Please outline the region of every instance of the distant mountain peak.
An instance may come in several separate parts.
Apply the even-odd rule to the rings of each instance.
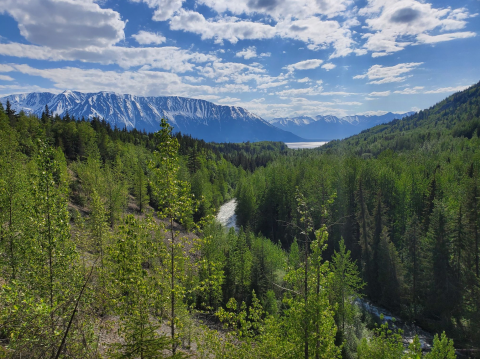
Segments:
[[[8,96],[0,98],[0,102],[5,103],[8,99],[15,110],[34,114],[40,117],[47,104],[52,114],[62,116],[68,112],[71,117],[91,119],[97,117],[104,119],[112,125],[121,128],[134,128],[151,132],[158,131],[161,118],[165,118],[171,123],[175,130],[208,141],[227,142],[259,141],[264,140],[294,142],[304,140],[298,136],[273,126],[258,116],[241,107],[233,106],[217,105],[208,101],[175,96],[159,97],[145,97],[106,91],[94,93],[84,93],[70,90],[66,90],[59,94],[45,93],[28,93]]]
[[[340,117],[332,115],[318,115],[314,117],[304,116],[298,116],[287,118],[276,118],[270,121],[271,124],[279,128],[293,133],[301,137],[313,140],[328,140],[345,138],[358,133],[366,129],[382,123],[389,122],[394,119],[401,119],[414,113],[410,112],[402,114],[397,114],[390,112],[380,115],[371,114],[355,115]]]

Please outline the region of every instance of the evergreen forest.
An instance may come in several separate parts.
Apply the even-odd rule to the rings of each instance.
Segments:
[[[347,358],[436,359],[480,356],[480,83],[408,118],[377,126],[343,141],[333,141],[315,150],[289,150],[284,143],[267,142],[234,144],[207,143],[175,132],[165,119],[155,134],[113,128],[103,119],[85,120],[51,114],[47,106],[41,118],[0,106],[0,358]],[[429,346],[391,320],[378,319],[363,310],[361,303],[371,303],[387,309],[402,323],[412,323],[435,336]],[[224,229],[214,218],[222,204],[235,198],[238,231]]]

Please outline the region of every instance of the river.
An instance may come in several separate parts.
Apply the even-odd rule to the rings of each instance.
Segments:
[[[295,149],[310,149],[320,147],[329,142],[324,141],[320,142],[316,141],[318,142],[296,142],[284,143],[286,144],[288,148]]]
[[[232,227],[237,231],[238,231],[238,227],[236,224],[236,217],[235,213],[236,205],[236,199],[233,199],[223,204],[220,208],[216,218],[222,225],[228,229]]]
[[[411,325],[398,319],[397,320],[393,319],[395,316],[386,310],[375,305],[366,300],[357,300],[356,304],[361,308],[367,312],[378,318],[383,314],[384,321],[388,322],[390,327],[402,328],[404,331],[403,339],[406,346],[412,340],[416,333],[419,337],[423,349],[428,350],[431,348],[433,337],[431,334],[424,331],[420,328],[414,325]],[[232,227],[238,232],[238,227],[236,224],[236,218],[235,211],[237,203],[235,199],[232,199],[221,206],[216,218],[222,225],[228,229]]]

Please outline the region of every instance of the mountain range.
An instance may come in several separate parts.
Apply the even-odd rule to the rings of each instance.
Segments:
[[[0,102],[5,106],[8,98],[12,108],[18,112],[22,110],[40,117],[47,104],[51,114],[62,116],[67,113],[77,119],[98,117],[104,119],[112,125],[121,128],[144,130],[148,132],[158,131],[161,118],[166,118],[176,131],[211,142],[281,141],[286,142],[304,141],[300,137],[284,130],[277,128],[256,115],[240,107],[232,106],[220,106],[204,100],[176,97],[143,97],[109,92],[85,93],[74,91],[65,91],[59,94],[54,94],[46,92],[39,92],[11,95],[0,98]]]
[[[78,119],[98,117],[104,119],[113,126],[130,129],[135,128],[141,131],[153,132],[158,130],[161,118],[166,118],[176,131],[210,142],[280,141],[285,142],[299,142],[307,140],[329,140],[346,138],[376,125],[405,117],[413,113],[397,114],[389,113],[379,116],[362,115],[341,117],[320,115],[313,117],[302,116],[291,118],[277,118],[267,121],[241,107],[218,105],[208,101],[181,97],[145,97],[109,92],[85,93],[74,91],[65,91],[59,94],[44,92],[37,92],[11,95],[0,98],[0,102],[5,106],[8,99],[13,110],[34,114],[40,117],[48,104],[50,114],[62,116],[68,114]]]
[[[320,115],[313,117],[303,116],[287,118],[275,118],[269,121],[273,125],[278,128],[292,133],[298,136],[311,140],[325,140],[342,139],[359,133],[364,130],[380,124],[389,122],[395,119],[401,119],[414,113],[410,112],[399,114],[389,112],[382,115],[359,115],[340,117],[330,115],[324,116]]]

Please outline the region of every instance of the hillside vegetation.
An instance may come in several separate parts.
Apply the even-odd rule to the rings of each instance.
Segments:
[[[328,225],[329,237],[325,258],[331,258],[342,238],[358,264],[365,284],[364,293],[372,301],[433,332],[445,331],[460,345],[477,347],[480,342],[480,187],[480,132],[480,83],[462,92],[453,95],[429,109],[403,119],[377,126],[342,141],[333,141],[317,150],[303,150],[292,156],[279,158],[265,168],[260,168],[251,176],[241,180],[237,190],[239,224],[261,233],[286,249],[291,248],[298,231],[288,223],[298,223],[301,217],[297,214],[296,189],[304,195],[314,222],[313,230]],[[324,218],[325,204],[331,216]]]
[[[478,280],[472,234],[478,224],[472,202],[464,200],[476,185],[478,137],[456,139],[463,147],[447,161],[445,151],[420,153],[415,161],[387,151],[366,161],[355,155],[287,150],[282,143],[215,145],[173,134],[166,120],[156,134],[112,129],[106,122],[95,119],[90,122],[52,116],[46,108],[41,118],[0,108],[0,358],[136,358],[189,357],[204,358],[420,358],[455,358],[453,342],[443,334],[436,337],[431,351],[423,354],[417,337],[406,349],[400,332],[385,324],[373,329],[353,301],[364,294],[439,329],[444,329],[465,343],[473,342],[478,334]],[[226,232],[212,218],[219,205],[235,195],[238,201],[238,217],[244,229]],[[433,295],[442,295],[446,283],[448,306]],[[458,222],[463,230],[451,226]],[[458,214],[459,222],[450,218]]]

